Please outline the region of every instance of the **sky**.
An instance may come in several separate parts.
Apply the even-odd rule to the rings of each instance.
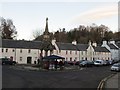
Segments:
[[[48,18],[48,24],[49,30],[50,32],[54,32],[60,29],[61,28],[65,28],[67,32],[68,31],[71,29],[79,27],[79,25],[83,25],[87,26],[88,25],[92,25],[92,23],[99,25],[103,24],[109,27],[111,31],[115,32],[118,31],[118,0],[101,0],[100,2],[96,0],[73,0],[56,0],[58,1],[52,0],[43,0],[33,0],[24,0],[25,1],[19,0],[5,0],[0,3],[0,16],[6,19],[12,19],[17,31],[18,32],[17,39],[21,39],[30,40],[34,39],[33,34],[36,30],[40,30],[42,32],[44,31],[46,23],[45,21],[47,16]]]

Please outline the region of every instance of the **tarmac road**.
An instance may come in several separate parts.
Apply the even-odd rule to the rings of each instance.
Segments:
[[[11,68],[11,66],[3,66],[2,69],[2,88],[97,88],[98,85],[100,81],[104,78],[108,76],[112,73],[114,73],[110,71],[110,66],[96,67],[83,68],[83,69],[76,71],[33,71],[19,70]]]

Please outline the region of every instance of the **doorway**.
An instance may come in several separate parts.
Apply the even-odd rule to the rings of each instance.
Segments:
[[[27,64],[31,64],[32,60],[32,57],[27,57]]]

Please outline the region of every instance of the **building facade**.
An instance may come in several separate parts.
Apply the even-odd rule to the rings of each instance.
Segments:
[[[113,41],[106,42],[108,41],[103,41],[102,47],[106,47],[111,53],[111,59],[117,61],[119,60],[119,48],[115,43],[115,41],[111,40]]]
[[[56,42],[56,40],[52,40],[52,44],[54,47],[54,48],[51,54],[52,54],[64,57],[65,59],[65,61],[73,61],[86,60],[90,60],[92,61],[97,59],[106,60],[111,60],[111,56],[112,56],[110,51],[105,47],[96,46],[96,47],[91,44],[93,43],[89,42],[89,44],[77,44],[76,41],[75,41],[71,43],[64,43]],[[9,58],[14,58],[12,59],[20,64],[34,64],[38,62],[37,60],[40,58],[40,54],[42,54],[43,58],[45,55],[45,50],[42,50],[42,53],[41,50],[42,45],[43,45],[41,41],[33,41],[17,40],[10,40],[6,39],[4,40],[3,38],[2,42],[2,46],[1,44],[0,49],[1,56],[0,58],[6,57]],[[50,55],[50,50],[49,50],[47,55]]]
[[[72,61],[76,60],[74,61],[85,60],[91,60],[91,61],[99,59],[104,60],[111,60],[111,53],[106,47],[96,46],[98,45],[94,43],[92,44],[90,40],[88,44],[78,44],[76,43],[78,42],[74,41],[71,43],[64,43],[56,42],[56,40],[53,40],[52,43],[55,47],[55,49],[53,53],[53,54],[58,55],[65,57],[65,60],[68,61]]]
[[[17,40],[10,40],[6,39],[4,40],[3,38],[2,43],[0,47],[0,55],[1,53],[0,57],[1,56],[0,58],[6,58],[4,57],[10,58],[14,59],[12,60],[15,61],[20,64],[34,64],[36,61],[36,64],[39,57],[40,59],[41,48],[42,42],[38,41],[33,41]],[[44,57],[45,55],[45,53],[44,49],[42,53],[43,55]],[[50,54],[49,52],[48,56]]]

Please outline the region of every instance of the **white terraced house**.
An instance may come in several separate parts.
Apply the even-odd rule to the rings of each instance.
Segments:
[[[120,61],[120,41],[119,41],[117,42],[116,43],[117,47],[118,45],[119,51],[119,55],[118,56]]]
[[[110,51],[106,48],[104,47],[96,46],[96,47],[91,44],[91,42],[88,43],[90,44],[77,44],[76,41],[75,41],[71,43],[63,43],[57,42],[54,40],[52,40],[52,45],[53,43],[54,47],[52,54],[60,56],[65,57],[65,61],[75,61],[73,60],[77,61],[85,59],[88,60],[93,60],[100,59],[107,60],[111,60],[111,55]],[[0,50],[1,56],[0,58],[4,57],[8,57],[8,58],[12,57],[14,61],[18,62],[20,64],[34,64],[40,56],[41,51],[42,43],[41,41],[33,41],[17,40],[12,40],[4,39],[3,38],[2,43],[0,46]],[[42,55],[45,56],[45,52],[44,49]],[[50,55],[50,51],[48,51],[48,55]]]
[[[56,42],[56,40],[52,40],[52,43],[55,47],[55,51],[54,49],[53,54],[58,55],[65,57],[65,61],[72,61],[76,60],[74,61],[85,60],[90,60],[92,61],[97,59],[106,60],[111,60],[111,53],[107,48],[98,46],[97,45],[96,43],[93,43],[93,46],[91,42],[88,43],[90,44],[78,44],[76,43],[78,42],[74,41],[71,43],[64,43]]]
[[[119,48],[115,43],[115,41],[111,40],[113,41],[106,42],[108,41],[103,41],[102,47],[106,47],[111,53],[111,59],[116,61],[120,60],[119,53]]]
[[[0,58],[5,58],[3,57],[11,58],[12,56],[13,60],[14,61],[15,61],[20,64],[34,64],[40,56],[41,50],[40,51],[42,43],[41,41],[32,41],[18,40],[14,40],[4,39],[3,38],[2,43],[0,47],[0,55],[1,53],[0,57],[1,56]],[[45,55],[45,51],[43,49],[43,56]],[[49,50],[48,55],[50,55],[50,51]]]
[[[111,53],[110,52],[107,48],[98,46],[96,47],[94,47],[95,52],[94,55],[94,59],[97,60],[97,59],[100,60],[98,59],[103,60],[111,60]]]

